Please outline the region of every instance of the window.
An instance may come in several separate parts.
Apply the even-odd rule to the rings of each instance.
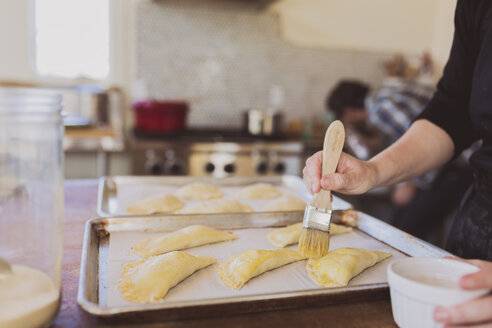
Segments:
[[[109,0],[34,0],[35,65],[36,73],[42,77],[53,77],[74,79],[79,78],[101,80],[108,78],[110,71],[110,49],[109,34],[110,30],[109,15]]]

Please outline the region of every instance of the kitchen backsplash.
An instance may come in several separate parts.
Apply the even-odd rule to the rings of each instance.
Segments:
[[[300,118],[323,112],[327,92],[342,78],[357,78],[376,86],[383,78],[380,62],[389,58],[390,54],[383,54],[300,48],[283,42],[277,17],[271,13],[260,11],[254,1],[206,0],[156,0],[139,2],[137,10],[137,78],[146,83],[148,97],[159,99],[190,99],[192,103],[189,121],[190,126],[240,127],[242,122],[241,114],[246,108],[268,106],[272,87],[279,87],[285,95],[284,111],[288,119]]]

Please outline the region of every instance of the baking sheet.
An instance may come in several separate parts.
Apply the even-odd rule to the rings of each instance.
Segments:
[[[246,177],[217,178],[181,177],[148,177],[120,176],[118,177],[105,177],[101,178],[98,198],[98,213],[103,216],[116,215],[133,215],[125,209],[134,203],[148,198],[166,194],[174,194],[181,187],[187,184],[197,182],[205,182],[213,184],[220,188],[224,193],[223,199],[236,199],[234,195],[244,187],[259,182],[270,183],[274,185],[285,195],[293,195],[298,197],[307,202],[312,197],[306,188],[301,178],[296,176],[260,177],[256,178]],[[265,199],[251,200],[237,199],[239,201],[249,205],[257,212],[261,212],[266,205],[276,199]],[[350,209],[351,205],[338,197],[334,196],[332,205],[334,209]],[[198,203],[203,201],[196,201],[181,199],[185,203],[185,207]]]
[[[194,301],[226,297],[257,295],[265,293],[276,293],[309,290],[324,289],[309,278],[306,268],[306,261],[299,261],[268,272],[250,280],[242,289],[236,290],[225,286],[219,277],[217,271],[218,263],[225,262],[230,257],[251,249],[276,249],[267,241],[267,234],[276,228],[245,229],[231,230],[239,236],[237,240],[230,242],[225,242],[183,250],[193,255],[212,256],[217,258],[217,263],[197,272],[174,288],[170,290],[162,302]],[[136,304],[124,300],[117,287],[121,274],[123,264],[133,260],[141,259],[130,248],[144,239],[164,234],[162,233],[128,232],[113,232],[110,236],[109,246],[108,287],[107,306],[128,306]],[[379,263],[360,274],[350,282],[348,286],[354,286],[386,282],[386,268],[393,261],[406,255],[358,231],[354,230],[350,233],[332,236],[330,250],[342,247],[351,247],[383,251],[393,253],[392,257]],[[293,245],[287,248],[295,250],[298,245]]]
[[[126,208],[135,202],[160,195],[171,194],[175,194],[179,187],[143,184],[137,184],[135,185],[122,185],[118,187],[118,195],[117,193],[118,204],[121,204],[120,211],[122,215],[133,214],[125,210]],[[266,205],[277,199],[278,198],[266,199],[256,199],[252,200],[246,199],[238,199],[234,196],[244,187],[219,187],[225,195],[220,199],[233,199],[245,204],[249,205],[257,212],[263,211]],[[281,191],[283,195],[291,195],[299,197],[305,201],[307,201],[306,197],[299,193],[282,186],[275,186]],[[333,204],[334,209],[343,209],[347,208],[341,199],[334,197]],[[180,198],[185,203],[184,208],[204,201],[187,200]]]
[[[273,249],[265,237],[272,229],[300,221],[302,214],[295,212],[258,212],[254,213],[144,216],[126,216],[92,219],[87,222],[84,239],[79,286],[77,301],[84,310],[94,315],[109,319],[117,316],[126,320],[156,320],[214,316],[218,313],[229,314],[277,309],[332,304],[341,302],[370,301],[389,297],[386,279],[386,268],[389,263],[402,256],[429,257],[444,257],[452,254],[397,229],[380,220],[358,211],[358,229],[349,234],[332,236],[331,249],[346,246],[388,251],[394,256],[368,269],[351,281],[347,287],[333,288],[322,288],[310,280],[305,269],[305,261],[297,262],[253,278],[239,292],[224,286],[216,272],[215,264],[196,273],[171,290],[161,303],[151,304],[130,303],[121,299],[117,287],[122,263],[139,258],[130,250],[131,246],[143,239],[160,233],[173,231],[194,224],[201,224],[238,233],[241,237],[235,241],[203,246],[187,250],[190,254],[216,256],[219,262],[225,261],[228,257],[249,249]]]

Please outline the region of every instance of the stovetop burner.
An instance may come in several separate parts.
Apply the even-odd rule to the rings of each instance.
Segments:
[[[151,174],[207,176],[223,177],[232,175],[243,176],[275,175],[282,174],[299,174],[302,164],[302,157],[303,145],[301,140],[289,138],[285,135],[276,135],[267,138],[249,135],[246,131],[235,129],[191,129],[170,133],[150,133],[134,129],[134,138],[131,142],[134,174]]]
[[[234,129],[190,129],[174,132],[154,132],[142,131],[135,128],[134,131],[134,136],[139,139],[152,140],[174,141],[183,142],[225,142],[248,143],[260,141],[287,141],[290,139],[284,134],[280,134],[269,136],[256,136],[248,134],[247,131]]]

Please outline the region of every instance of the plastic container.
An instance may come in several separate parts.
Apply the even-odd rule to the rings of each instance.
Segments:
[[[10,327],[23,328],[48,326],[54,319],[59,309],[61,290],[63,191],[63,152],[62,147],[63,127],[61,117],[61,97],[43,92],[4,88],[0,88],[0,258],[10,264],[11,270],[2,269],[0,273],[0,327]]]
[[[447,259],[425,258],[406,258],[395,261],[389,265],[387,271],[394,319],[398,326],[403,328],[412,327],[427,328],[442,327],[442,325],[434,321],[433,315],[435,306],[449,306],[465,302],[486,294],[489,290],[462,290],[459,286],[459,280],[461,276],[478,271],[476,266],[458,261]]]
[[[135,112],[135,119],[136,127],[139,131],[148,132],[174,132],[184,130],[186,126],[186,122],[189,106],[187,102],[183,101],[162,101],[150,100],[148,101],[141,101],[134,103],[133,108]]]

